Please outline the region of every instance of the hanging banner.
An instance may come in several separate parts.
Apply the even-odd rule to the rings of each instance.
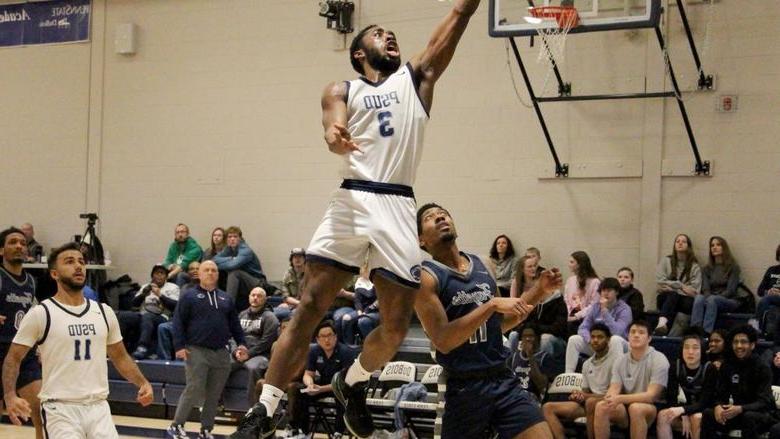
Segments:
[[[91,0],[55,0],[40,2],[5,5],[0,5],[0,46],[13,46],[88,41],[91,6]]]

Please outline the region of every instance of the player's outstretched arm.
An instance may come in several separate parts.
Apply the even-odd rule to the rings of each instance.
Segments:
[[[331,152],[341,155],[360,150],[352,139],[347,127],[347,108],[346,103],[348,90],[345,82],[332,83],[327,85],[324,91],[321,99],[322,113],[322,120],[324,131],[324,139]]]
[[[2,366],[2,382],[4,393],[4,397],[7,413],[12,423],[16,425],[20,425],[31,417],[31,409],[29,403],[25,400],[19,397],[16,391],[16,385],[19,373],[20,364],[30,348],[20,344],[12,343],[7,353]]]
[[[496,312],[507,314],[514,313],[521,313],[522,305],[519,299],[495,298],[481,305],[470,313],[450,322],[436,292],[436,281],[429,273],[422,271],[421,286],[415,301],[415,310],[422,324],[425,331],[435,348],[440,352],[447,353],[468,341],[471,336]]]
[[[420,95],[426,109],[430,109],[433,95],[433,86],[446,69],[453,57],[457,46],[466,28],[471,17],[478,8],[480,0],[456,0],[452,9],[436,27],[425,49],[410,60],[413,69],[420,80]]]
[[[119,373],[128,381],[136,385],[139,389],[137,397],[137,401],[143,406],[147,406],[153,402],[153,391],[151,385],[141,372],[133,360],[128,354],[122,342],[121,341],[107,346],[107,352],[108,356]]]

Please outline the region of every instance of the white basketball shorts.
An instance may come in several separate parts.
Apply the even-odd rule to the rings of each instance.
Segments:
[[[49,401],[41,403],[41,413],[45,437],[53,439],[67,438],[100,439],[118,439],[118,434],[113,422],[108,402],[104,400],[85,404]]]
[[[326,212],[307,249],[307,260],[330,264],[356,274],[366,261],[372,277],[377,274],[403,286],[414,289],[419,288],[421,255],[416,228],[416,203],[410,186],[352,180],[344,180],[341,188],[335,191]]]

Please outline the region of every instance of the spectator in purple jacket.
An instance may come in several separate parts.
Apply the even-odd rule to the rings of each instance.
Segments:
[[[599,285],[600,300],[590,310],[579,327],[578,334],[571,336],[567,342],[565,372],[570,373],[575,372],[580,353],[591,356],[593,352],[589,343],[591,326],[598,322],[608,326],[612,334],[610,341],[610,349],[623,351],[626,344],[627,331],[632,319],[631,308],[624,302],[616,299],[620,285],[616,278],[605,278]]]

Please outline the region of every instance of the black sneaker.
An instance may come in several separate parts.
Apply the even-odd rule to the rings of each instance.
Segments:
[[[259,402],[251,408],[239,422],[237,429],[234,433],[229,436],[230,439],[264,439],[275,436],[276,426],[272,418],[266,415],[266,406]]]
[[[358,383],[353,386],[348,386],[342,378],[344,371],[335,374],[331,382],[334,393],[337,399],[345,408],[344,420],[347,427],[352,434],[360,438],[369,438],[374,432],[374,427],[371,415],[366,405],[366,383]]]
[[[658,327],[654,330],[653,335],[658,336],[665,336],[667,335],[669,331],[667,326],[663,324],[663,326]]]

